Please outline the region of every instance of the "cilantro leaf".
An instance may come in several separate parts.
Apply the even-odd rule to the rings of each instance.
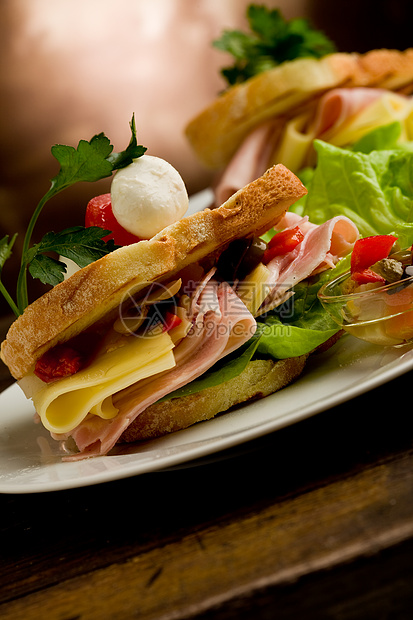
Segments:
[[[244,33],[238,30],[226,30],[219,39],[212,42],[215,47],[232,55],[235,60],[233,65],[222,69],[221,73],[230,85],[243,82],[251,77],[287,61],[297,58],[308,57],[319,58],[327,54],[335,52],[336,48],[333,42],[321,32],[313,29],[307,20],[298,18],[286,21],[278,9],[271,10],[264,6],[250,5],[247,10],[247,17],[251,33]]]
[[[46,233],[40,242],[32,246],[27,254],[27,259],[31,276],[40,279],[43,284],[49,284],[53,286],[62,281],[66,272],[66,265],[61,261],[50,257],[46,253],[54,252],[73,261],[82,268],[118,248],[111,239],[106,243],[102,238],[110,232],[97,227],[83,227],[79,226],[66,229],[58,233],[52,232]]]

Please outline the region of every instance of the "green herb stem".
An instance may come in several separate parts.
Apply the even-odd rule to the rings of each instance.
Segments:
[[[18,314],[22,314],[28,303],[27,276],[27,269],[28,265],[27,254],[30,246],[32,234],[38,218],[45,204],[56,192],[51,188],[43,197],[38,204],[31,218],[24,238],[22,252],[20,269],[17,282],[16,294]]]
[[[21,313],[19,309],[5,287],[1,281],[0,282],[0,293],[2,294],[9,305],[14,314],[15,314],[17,318]]]
[[[45,204],[54,196],[78,182],[94,182],[110,176],[116,170],[131,164],[135,158],[141,157],[147,148],[137,144],[135,120],[133,115],[130,125],[132,135],[128,147],[120,153],[113,153],[113,148],[109,140],[103,133],[93,136],[90,141],[80,140],[77,149],[64,145],[53,145],[52,154],[60,164],[60,171],[51,181],[51,185],[48,191],[39,202],[30,220],[23,242],[20,266],[16,288],[16,304],[1,283],[0,292],[18,317],[28,305],[27,271],[44,283],[53,285],[61,281],[62,263],[41,256],[42,251],[58,249],[62,242],[62,235],[53,235],[55,248],[44,248],[47,243],[39,243],[31,248],[31,241],[34,228]],[[83,247],[77,250],[77,255],[81,263],[76,263],[83,267],[104,254],[117,248],[112,241],[102,245],[102,234],[93,233],[83,240],[81,231],[76,239]],[[0,271],[9,257],[14,240],[8,245],[6,236],[0,242]],[[67,229],[66,234],[73,234],[73,229]],[[46,235],[48,244],[51,243],[50,235]],[[102,233],[109,232],[99,228]],[[65,258],[73,257],[65,254]],[[56,269],[56,263],[61,266]],[[75,251],[71,247],[71,254]]]

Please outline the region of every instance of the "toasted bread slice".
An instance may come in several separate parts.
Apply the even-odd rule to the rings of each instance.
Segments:
[[[230,380],[220,384],[189,395],[171,399],[158,401],[149,407],[137,417],[121,436],[118,443],[130,443],[159,437],[169,433],[184,429],[196,423],[208,420],[240,404],[263,398],[278,391],[298,379],[304,370],[309,356],[325,352],[335,344],[345,332],[340,330],[312,352],[299,356],[280,360],[262,359],[253,359],[239,375]]]
[[[269,169],[264,175],[235,194],[219,208],[212,210],[207,209],[183,219],[169,226],[149,240],[120,248],[77,272],[31,304],[11,326],[1,348],[1,357],[15,378],[19,379],[27,374],[37,360],[48,350],[57,344],[70,339],[117,309],[127,294],[136,294],[151,282],[171,277],[189,264],[195,263],[224,247],[233,240],[262,233],[278,221],[289,207],[307,191],[297,177],[281,164]]]
[[[303,355],[298,357],[275,361],[271,360],[252,360],[240,375],[224,383],[190,395],[165,401],[160,401],[149,407],[141,414],[134,421],[122,435],[120,442],[134,442],[157,437],[186,428],[196,423],[210,419],[236,405],[252,400],[263,398],[281,389],[298,378],[305,366],[308,355]]]
[[[373,50],[364,54],[352,54],[340,53],[328,55],[321,59],[302,58],[287,62],[251,78],[243,83],[229,88],[189,123],[185,131],[187,137],[199,160],[209,168],[218,169],[225,166],[251,129],[270,118],[279,118],[281,125],[289,118],[311,106],[328,90],[339,87],[377,87],[408,93],[413,87],[413,48],[403,52],[395,50]]]

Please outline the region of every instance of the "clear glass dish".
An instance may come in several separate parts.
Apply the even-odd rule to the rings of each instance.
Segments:
[[[350,271],[322,286],[318,294],[320,301],[325,309],[341,328],[357,337],[370,343],[388,346],[396,346],[405,344],[413,341],[413,276],[405,278],[393,283],[383,285],[375,283],[359,285],[352,280]]]

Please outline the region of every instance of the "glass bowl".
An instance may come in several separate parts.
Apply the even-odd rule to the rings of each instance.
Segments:
[[[350,271],[323,285],[318,292],[319,299],[324,308],[341,328],[359,338],[371,343],[388,346],[399,346],[413,341],[413,276],[388,284],[383,285],[375,283],[359,285],[351,279]]]

